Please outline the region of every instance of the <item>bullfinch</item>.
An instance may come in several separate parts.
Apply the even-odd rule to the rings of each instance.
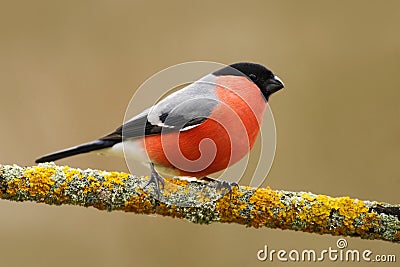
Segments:
[[[138,114],[111,133],[94,141],[86,143],[49,154],[36,159],[36,163],[48,162],[83,153],[94,152],[101,154],[124,157],[128,160],[134,159],[148,164],[151,170],[150,178],[147,184],[154,183],[156,192],[160,194],[160,184],[164,188],[164,181],[160,174],[167,176],[191,176],[203,181],[212,182],[221,188],[226,186],[230,188],[231,184],[207,176],[224,169],[239,161],[250,151],[256,140],[269,99],[272,94],[284,87],[283,82],[267,68],[259,64],[245,62],[233,64],[220,69],[171,94],[153,106]]]

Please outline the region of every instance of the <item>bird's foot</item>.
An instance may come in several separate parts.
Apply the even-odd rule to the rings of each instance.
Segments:
[[[234,187],[239,187],[239,185],[235,182],[229,182],[222,180],[215,179],[210,177],[204,177],[201,179],[208,182],[207,186],[213,187],[217,190],[227,190],[231,195],[233,188]]]
[[[144,189],[152,183],[154,183],[155,187],[155,189],[154,189],[156,193],[158,198],[160,198],[160,192],[161,194],[160,185],[161,183],[161,188],[163,191],[165,183],[164,179],[156,172],[156,171],[153,163],[150,164],[151,174],[149,180],[145,186],[144,185]]]

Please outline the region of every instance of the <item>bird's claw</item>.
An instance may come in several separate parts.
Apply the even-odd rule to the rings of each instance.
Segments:
[[[203,180],[209,181],[208,186],[213,187],[218,191],[219,190],[227,190],[229,193],[230,194],[232,193],[233,187],[239,187],[239,185],[235,182],[228,182],[223,180],[213,179],[215,178],[205,177],[207,178]]]
[[[215,185],[216,190],[221,190],[225,189],[228,190],[229,193],[231,193],[233,189],[233,187],[239,187],[239,186],[236,182],[232,182],[222,181],[218,180],[216,183],[216,187]]]
[[[209,185],[215,187],[217,191],[224,192],[228,194],[229,194],[229,198],[230,200],[232,199],[232,195],[233,187],[237,187],[238,189],[239,185],[235,182],[230,182],[219,180],[217,180],[213,183]]]
[[[163,178],[155,171],[153,164],[151,164],[151,174],[149,180],[145,186],[144,185],[144,189],[152,183],[154,183],[155,187],[155,189],[154,189],[156,193],[158,198],[160,198],[160,197],[161,190],[162,190],[164,190],[165,182]],[[160,183],[161,185],[161,189],[160,191]]]

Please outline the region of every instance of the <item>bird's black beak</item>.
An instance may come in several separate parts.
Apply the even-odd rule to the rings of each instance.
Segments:
[[[273,94],[273,93],[278,91],[283,88],[284,88],[284,85],[282,81],[279,77],[275,76],[273,78],[269,79],[268,80],[266,86],[267,91],[269,94],[269,95]]]

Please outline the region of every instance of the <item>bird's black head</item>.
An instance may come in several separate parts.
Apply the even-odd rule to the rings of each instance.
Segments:
[[[213,74],[218,76],[221,75],[227,75],[244,76],[256,84],[259,88],[266,100],[268,100],[269,96],[275,92],[278,91],[284,87],[284,85],[282,81],[268,69],[260,64],[243,62],[244,63],[238,63],[232,64],[213,73]]]

